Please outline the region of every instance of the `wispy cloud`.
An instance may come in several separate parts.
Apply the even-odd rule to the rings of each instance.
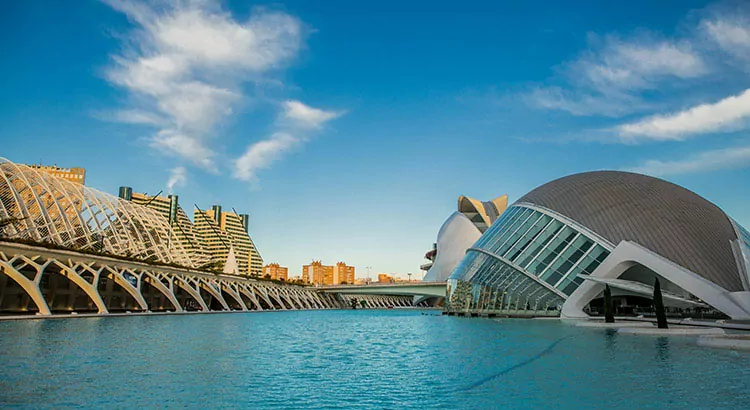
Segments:
[[[343,112],[333,111],[327,111],[311,107],[299,101],[289,100],[283,103],[284,110],[281,115],[282,122],[288,122],[292,125],[304,128],[318,128],[327,122],[343,115]]]
[[[167,189],[169,193],[173,193],[173,188],[177,186],[184,186],[187,182],[187,168],[180,166],[170,169],[170,177],[167,183]]]
[[[677,113],[666,115],[658,115],[619,126],[617,130],[622,139],[627,141],[650,140],[658,141],[667,140],[682,140],[695,135],[735,129],[744,125],[750,117],[750,88],[740,94],[728,97],[714,103],[702,104]]]
[[[700,24],[702,28],[711,40],[717,44],[723,51],[746,64],[750,63],[750,18],[746,15],[741,13],[730,16],[719,16],[713,19],[705,20]]]
[[[248,146],[245,153],[234,162],[234,169],[233,176],[238,179],[248,181],[257,181],[257,172],[262,169],[266,169],[274,162],[280,159],[289,151],[303,144],[309,140],[311,130],[320,129],[325,123],[343,115],[343,111],[328,111],[312,107],[295,100],[288,100],[282,104],[282,111],[279,116],[278,125],[285,131],[275,133],[268,138],[255,143]]]
[[[285,13],[256,9],[247,21],[237,21],[214,0],[171,1],[149,4],[120,0],[103,0],[111,7],[125,14],[137,26],[123,52],[113,57],[113,63],[106,75],[112,83],[125,89],[134,96],[135,106],[116,113],[112,118],[124,122],[154,125],[159,129],[150,138],[150,146],[209,170],[217,171],[215,160],[216,152],[211,148],[216,126],[232,113],[243,97],[242,82],[259,80],[262,74],[278,68],[297,54],[305,34],[300,20]]]
[[[609,35],[603,39],[592,37],[592,48],[573,61],[563,64],[560,78],[565,84],[565,88],[558,86],[538,87],[525,96],[527,104],[537,108],[562,110],[578,116],[599,115],[616,117],[647,108],[648,104],[641,99],[639,92],[657,87],[662,81],[670,79],[686,80],[707,74],[708,69],[700,55],[693,50],[690,42],[659,40],[647,37],[625,41]]]
[[[268,168],[272,163],[280,158],[287,152],[293,148],[301,144],[303,140],[286,133],[275,133],[270,138],[251,144],[243,155],[236,160],[233,174],[235,178],[247,181],[257,181],[257,172],[262,169]]]
[[[628,171],[658,176],[665,176],[686,174],[704,172],[725,169],[733,169],[750,167],[750,146],[745,147],[736,147],[702,152],[681,160],[668,161],[654,160],[649,160],[637,166],[626,169]]]

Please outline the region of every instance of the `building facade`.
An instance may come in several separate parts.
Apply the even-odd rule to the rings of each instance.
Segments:
[[[344,262],[340,262],[332,266],[324,265],[319,261],[313,261],[309,264],[302,267],[302,281],[316,285],[328,285],[351,284],[355,283],[355,267],[349,266]]]
[[[279,280],[288,281],[288,268],[280,266],[278,263],[272,263],[263,267],[263,276],[275,280]]]
[[[355,280],[355,268],[352,266],[348,266],[345,262],[339,261],[333,268],[333,277],[332,284],[354,284]]]
[[[618,296],[650,304],[655,278],[660,280],[665,305],[676,309],[697,310],[713,309],[735,319],[750,318],[750,279],[748,275],[748,232],[712,203],[684,188],[656,178],[625,172],[601,171],[572,175],[542,185],[519,199],[469,249],[449,279],[446,308],[450,312],[498,312],[531,315],[561,315],[565,317],[587,317],[592,301],[600,299],[604,286],[609,285]]]
[[[464,256],[468,248],[472,246],[489,227],[494,223],[507,207],[508,199],[507,194],[490,201],[483,202],[464,196],[459,197],[457,203],[457,210],[444,223],[439,230],[436,242],[431,250],[425,256],[430,262],[421,266],[421,270],[427,270],[422,281],[429,282],[443,282],[447,280],[456,266]]]
[[[263,261],[249,234],[247,225],[248,219],[247,214],[238,214],[231,212],[222,211],[222,207],[216,204],[210,209],[205,210],[195,209],[193,218],[197,235],[204,248],[210,256],[211,260],[214,264],[220,264],[226,261],[231,249],[234,253],[237,264],[238,275],[262,276]]]
[[[83,185],[85,185],[86,170],[84,168],[76,167],[66,168],[55,166],[57,165],[50,166],[31,164],[29,167],[46,173],[58,178]]]
[[[186,249],[200,266],[204,266],[210,262],[209,254],[204,249],[194,229],[194,225],[189,219],[187,215],[179,204],[179,196],[170,194],[166,197],[158,195],[151,196],[146,193],[133,192],[131,187],[120,187],[119,192],[120,198],[127,200],[139,205],[151,208],[167,221],[172,228],[172,233],[169,239],[172,242],[178,243],[182,248]]]
[[[379,273],[378,276],[378,283],[395,283],[395,279],[392,275],[385,273]]]

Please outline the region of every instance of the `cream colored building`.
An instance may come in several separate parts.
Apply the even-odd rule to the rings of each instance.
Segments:
[[[355,280],[355,267],[349,266],[344,262],[339,262],[333,266],[324,265],[319,261],[313,261],[309,264],[302,267],[302,280],[307,283],[311,283],[315,285],[338,285],[344,283],[349,284],[353,284]]]
[[[333,268],[333,279],[332,284],[354,284],[355,280],[355,269],[353,266],[349,266],[344,262],[339,261]]]
[[[211,209],[194,211],[194,224],[196,233],[204,248],[210,256],[213,263],[222,265],[227,259],[230,248],[233,249],[237,263],[238,275],[262,276],[263,260],[249,235],[247,225],[249,217],[245,214],[239,214],[222,211],[222,206],[214,205]]]
[[[78,167],[65,168],[59,167],[55,165],[51,166],[33,164],[28,166],[39,171],[42,171],[56,177],[64,179],[68,181],[77,183],[84,185],[85,183],[86,169]]]
[[[151,196],[146,193],[133,192],[129,187],[121,187],[120,192],[120,197],[129,200],[134,203],[150,208],[156,211],[168,221],[175,237],[169,238],[171,247],[172,240],[178,242],[190,254],[191,258],[199,264],[204,265],[210,262],[209,254],[204,249],[195,231],[193,223],[189,219],[187,215],[179,204],[177,195],[159,196]]]
[[[263,267],[263,276],[275,280],[284,280],[284,281],[288,280],[288,268],[281,266],[277,263],[272,263]]]

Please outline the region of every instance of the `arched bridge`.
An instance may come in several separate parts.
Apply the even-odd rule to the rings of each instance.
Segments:
[[[0,242],[0,313],[35,313],[41,315],[76,312],[85,313],[184,311],[231,311],[341,308],[344,304],[335,295],[317,292],[314,288],[263,282],[237,276],[221,275],[194,270],[163,265],[153,265],[141,262],[8,242]]]

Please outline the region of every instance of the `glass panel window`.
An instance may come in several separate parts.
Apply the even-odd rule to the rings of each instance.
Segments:
[[[578,233],[567,225],[556,238],[552,240],[549,247],[544,251],[533,265],[532,268],[534,273],[540,276],[543,276],[545,271],[551,273],[547,268],[549,264],[554,262],[558,256],[570,243],[574,239]]]
[[[495,240],[488,243],[486,247],[482,248],[494,253],[499,254],[498,249],[501,249],[505,244],[511,240],[518,240],[517,233],[528,220],[533,217],[534,211],[525,207],[518,215],[512,223],[508,225],[508,228]]]
[[[549,243],[561,229],[565,226],[560,222],[556,220],[553,220],[536,239],[532,245],[528,247],[524,253],[520,257],[521,261],[519,265],[522,267],[526,267]]]
[[[542,230],[549,224],[552,219],[551,217],[542,214],[540,218],[535,223],[513,247],[506,252],[505,257],[514,262],[517,260],[521,253],[534,243]]]
[[[583,269],[585,274],[590,274],[594,272],[594,271],[609,254],[609,252],[605,249],[599,245],[596,246],[586,257],[582,262]]]

